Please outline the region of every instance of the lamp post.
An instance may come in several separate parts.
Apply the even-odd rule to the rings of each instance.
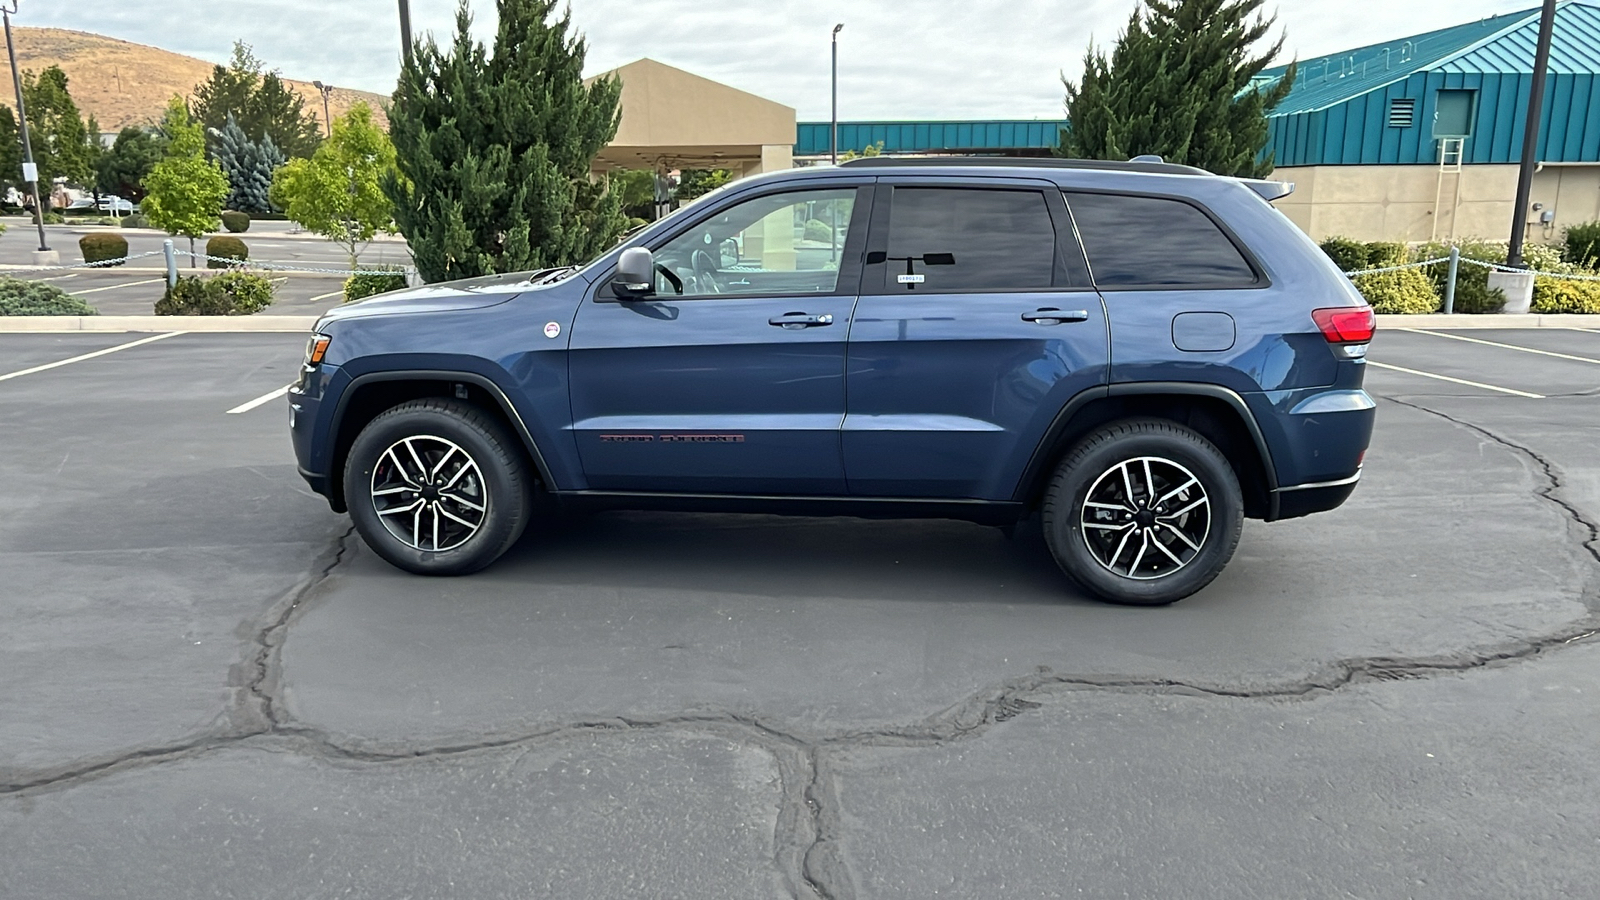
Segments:
[[[1523,265],[1523,248],[1532,180],[1536,164],[1544,91],[1557,0],[1544,0],[1530,89],[1529,102],[1511,235],[1508,247],[1507,266],[1519,268]]]
[[[325,120],[325,126],[327,130],[327,136],[331,138],[331,114],[329,110],[329,98],[333,88],[319,81],[313,81],[313,85],[318,89],[321,94],[324,106]]]
[[[837,145],[838,141],[837,86],[837,36],[844,26],[841,22],[835,25],[832,31],[832,74],[831,79],[832,107],[830,133],[830,154],[831,162],[836,165],[838,161]]]
[[[0,5],[0,16],[3,16],[6,41],[17,101],[17,111],[24,156],[23,173],[25,181],[29,184],[34,203],[39,242],[35,263],[46,264],[54,261],[38,258],[43,254],[49,253],[44,226],[44,214],[38,182],[37,168],[33,156],[20,76],[18,70],[11,26],[10,15],[17,11],[17,0],[10,0],[9,5]]]
[[[412,59],[412,45],[409,6],[409,0],[398,0],[400,25],[402,40],[402,59],[408,67]]]

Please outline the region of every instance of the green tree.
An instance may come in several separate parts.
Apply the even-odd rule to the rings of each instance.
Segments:
[[[16,117],[10,107],[0,106],[0,193],[4,193],[4,188],[15,187],[20,191],[26,190],[26,184],[22,179],[21,167],[23,159]]]
[[[276,72],[266,70],[263,62],[255,56],[250,45],[236,40],[232,59],[227,66],[215,65],[209,79],[196,88],[193,100],[194,114],[208,134],[224,129],[230,114],[249,139],[255,142],[269,136],[277,148],[289,157],[309,157],[320,142],[318,124],[314,115],[306,111],[303,98],[284,84]]]
[[[271,202],[283,208],[290,219],[312,231],[338,243],[346,249],[352,269],[357,268],[359,249],[381,231],[394,231],[394,207],[380,184],[382,180],[395,174],[396,151],[388,136],[373,123],[370,108],[359,102],[332,123],[332,134],[309,159],[295,159],[278,169],[271,190]]]
[[[143,180],[147,195],[141,207],[153,225],[171,234],[188,237],[192,255],[195,239],[218,229],[222,204],[229,191],[228,179],[216,162],[206,158],[203,127],[190,119],[189,112],[182,98],[174,96],[170,101],[161,125],[168,142],[164,155]]]
[[[1262,86],[1252,81],[1282,49],[1282,37],[1258,54],[1253,52],[1275,24],[1275,16],[1260,15],[1263,0],[1143,0],[1109,56],[1092,44],[1085,56],[1083,76],[1077,84],[1065,80],[1068,127],[1063,130],[1058,155],[1094,159],[1126,159],[1139,154],[1159,154],[1168,161],[1197,166],[1217,174],[1260,177],[1273,169],[1271,156],[1261,157],[1269,134],[1266,116],[1288,93],[1294,83],[1294,67],[1278,82]]]
[[[625,216],[634,218],[653,219],[655,208],[655,173],[649,170],[624,170],[610,174],[611,191],[617,195],[619,204]]]
[[[100,192],[119,196],[134,202],[142,201],[146,193],[142,182],[165,153],[165,140],[157,133],[129,125],[119,132],[113,144],[98,160],[95,183]],[[0,121],[0,132],[3,132],[3,121]]]
[[[68,90],[68,78],[59,66],[52,65],[36,76],[32,71],[24,73],[23,94],[26,106],[33,154],[39,169],[40,188],[44,203],[48,206],[51,186],[58,177],[79,184],[88,183],[93,172],[94,152],[90,145],[90,132]]]
[[[587,44],[571,30],[570,12],[556,17],[557,0],[497,0],[499,22],[491,53],[470,35],[471,17],[465,2],[459,5],[454,43],[444,51],[429,37],[417,42],[411,63],[404,66],[388,118],[398,155],[398,171],[384,181],[384,189],[394,203],[399,230],[409,241],[419,272],[432,281],[579,263],[612,246],[626,224],[616,195],[590,176],[593,159],[616,134],[621,83],[610,77],[585,84],[581,75]]]
[[[681,203],[685,203],[726,184],[732,179],[732,172],[725,169],[685,169],[680,171],[679,182],[673,194],[674,199]]]

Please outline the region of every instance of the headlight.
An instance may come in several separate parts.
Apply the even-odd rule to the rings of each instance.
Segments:
[[[307,344],[304,362],[305,368],[311,368],[321,363],[331,342],[331,336],[319,334],[313,334]]]

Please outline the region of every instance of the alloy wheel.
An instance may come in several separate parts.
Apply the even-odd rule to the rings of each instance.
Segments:
[[[1145,456],[1121,461],[1107,469],[1089,488],[1080,515],[1081,530],[1091,555],[1106,569],[1118,575],[1137,580],[1152,580],[1171,575],[1191,563],[1200,553],[1209,535],[1212,517],[1209,497],[1199,479],[1185,466],[1163,457]]]
[[[458,548],[480,530],[486,519],[489,501],[482,473],[476,461],[458,444],[436,435],[416,435],[396,441],[380,455],[371,477],[371,501],[379,519],[394,537],[415,550],[436,552]]]

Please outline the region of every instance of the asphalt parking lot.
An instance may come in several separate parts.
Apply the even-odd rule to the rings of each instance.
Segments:
[[[628,513],[545,519],[488,572],[453,581],[409,577],[378,560],[295,474],[280,389],[293,377],[304,342],[298,335],[0,334],[0,815],[0,897],[1065,897],[1566,897],[1591,895],[1600,876],[1600,636],[1600,330],[1380,331],[1367,380],[1380,416],[1361,487],[1341,510],[1296,521],[1247,524],[1234,562],[1211,587],[1167,609],[1116,608],[1089,601],[1060,576],[1037,534],[959,523]],[[144,343],[52,368],[37,368],[136,341]]]

